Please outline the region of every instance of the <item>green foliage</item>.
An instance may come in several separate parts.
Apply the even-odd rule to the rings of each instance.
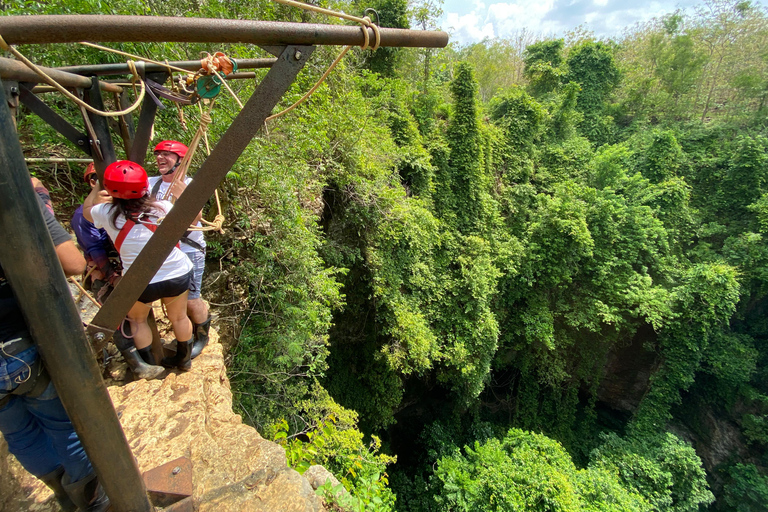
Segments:
[[[768,504],[768,478],[759,471],[755,465],[751,464],[737,464],[729,469],[728,475],[731,479],[724,492],[724,499],[726,504],[735,512],[757,512],[764,510],[766,502]]]
[[[620,41],[599,41],[582,29],[564,39],[532,42],[530,34],[440,50],[381,49],[374,53],[351,52],[304,105],[270,125],[231,169],[222,193],[228,218],[227,235],[211,235],[208,256],[223,303],[240,301],[229,371],[238,413],[284,445],[292,467],[321,463],[340,476],[350,498],[340,498],[332,487],[320,490],[331,505],[356,510],[393,510],[395,501],[385,470],[397,476],[398,510],[696,510],[712,502],[699,459],[690,447],[664,433],[672,426],[707,444],[709,426],[696,415],[738,424],[749,450],[734,450],[732,459],[709,475],[722,491],[717,506],[757,511],[765,501],[766,410],[759,394],[768,392],[768,302],[768,150],[764,116],[768,94],[765,9],[735,1],[714,0],[692,15],[681,11],[630,29]],[[75,0],[71,2],[18,2],[6,5],[3,14],[112,13],[342,23],[272,3]],[[263,56],[248,45],[116,44],[116,48],[175,61],[222,49],[237,57]],[[18,127],[30,156],[75,155],[75,150],[38,119],[22,110]],[[410,6],[403,0],[374,2],[384,26],[434,28],[440,2]],[[29,46],[23,50],[44,65],[119,61],[116,56],[73,45]],[[305,94],[338,52],[320,46],[278,107],[286,107]],[[74,205],[82,191],[72,178],[77,169],[34,169],[60,197],[57,204]],[[233,100],[221,96],[208,134],[215,145],[238,111]],[[190,138],[171,108],[158,114],[157,137]],[[69,120],[80,115],[72,105],[51,95],[45,101]],[[381,450],[377,435],[402,455],[397,469]],[[629,374],[627,396],[617,397],[618,370]],[[254,88],[254,82],[231,82],[243,100]],[[676,408],[683,395],[696,407]],[[353,4],[357,15],[370,5]]]
[[[618,67],[614,60],[612,48],[601,42],[586,41],[570,49],[566,63],[568,70],[565,82],[578,83],[580,87],[577,103],[577,109],[585,116],[580,127],[583,135],[593,142],[599,145],[610,141],[613,135],[612,119],[604,114],[608,97],[620,83],[620,73]]]
[[[623,488],[613,472],[597,470],[577,470],[567,453],[559,443],[538,434],[512,429],[501,441],[493,438],[483,443],[476,442],[473,448],[465,447],[463,453],[456,452],[439,460],[436,473],[442,484],[441,493],[435,497],[442,509],[468,511],[502,510],[509,511],[579,511],[583,510],[650,511],[651,507],[635,492]]]
[[[525,50],[524,61],[525,65],[524,70],[525,77],[529,80],[529,89],[532,95],[538,98],[555,92],[566,79],[566,71],[562,68],[563,58],[562,53],[565,42],[561,39],[556,40],[541,41],[528,46]]]
[[[642,496],[651,506],[653,510],[683,511],[696,512],[701,505],[705,506],[714,501],[714,497],[709,490],[701,461],[693,449],[671,433],[657,437],[631,438],[622,438],[615,434],[604,435],[602,445],[591,454],[590,468],[599,468],[618,475],[623,485]]]
[[[336,476],[340,476],[343,488],[351,494],[344,499],[335,498],[341,489],[334,489],[330,483],[317,491],[329,500],[338,499],[345,510],[376,512],[393,511],[395,497],[388,488],[388,479],[385,472],[386,466],[395,462],[396,458],[380,453],[381,441],[374,435],[369,444],[364,443],[364,435],[357,429],[358,413],[339,406],[319,384],[315,383],[307,400],[300,402],[299,406],[307,423],[300,432],[292,432],[286,420],[282,420],[270,427],[266,434],[285,448],[289,466],[302,473],[313,465],[322,465]]]

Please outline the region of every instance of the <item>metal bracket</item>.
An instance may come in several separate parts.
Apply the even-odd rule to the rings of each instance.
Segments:
[[[86,334],[95,352],[97,353],[103,349],[112,337],[114,332],[116,329],[111,329],[92,324],[88,324],[85,329]]]
[[[192,461],[186,457],[182,457],[145,472],[142,476],[151,501],[155,506],[162,507],[175,507],[166,509],[180,512],[188,509],[180,503],[193,495],[193,482]],[[191,498],[187,503],[192,504]]]
[[[12,81],[5,81],[3,83],[6,95],[7,102],[9,107],[14,114],[19,104],[19,86],[18,82]]]
[[[73,126],[36,96],[31,90],[30,84],[19,84],[20,101],[31,111],[41,118],[49,125],[71,142],[79,149],[91,157],[91,150],[88,144],[88,136]]]
[[[285,46],[281,45],[259,45],[260,48],[277,57],[281,55],[285,48]]]

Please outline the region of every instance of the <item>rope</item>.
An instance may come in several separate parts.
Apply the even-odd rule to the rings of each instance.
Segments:
[[[139,56],[111,48],[87,42],[79,42],[79,44],[114,53],[137,60],[148,62],[166,67],[166,68],[175,70],[187,74],[191,74],[189,70],[184,69],[170,65],[167,61],[165,62],[156,61],[145,57]]]
[[[367,15],[362,18],[339,12],[292,0],[273,0],[278,3],[330,16],[334,16],[361,24],[361,28],[364,36],[364,42],[360,49],[364,50],[369,49],[369,40],[368,27],[373,30],[375,37],[374,47],[370,48],[373,52],[378,49],[380,44],[380,36],[379,27],[373,23]],[[349,44],[344,49],[318,81],[305,95],[292,105],[284,110],[265,119],[265,123],[283,115],[291,111],[308,99],[324,81],[330,73],[353,46]]]
[[[201,114],[199,126],[193,138],[188,147],[188,151],[181,161],[163,197],[164,201],[169,198],[173,184],[185,178],[186,172],[190,165],[195,151],[199,145],[200,140],[207,136],[207,132],[208,126],[212,121],[210,114],[216,100],[212,100],[207,111],[201,110]],[[222,227],[225,220],[226,220],[221,211],[221,207],[217,189],[214,190],[217,204],[218,213],[215,217],[213,223],[201,218],[201,222],[207,226],[189,226],[188,231],[218,231],[222,234],[224,234]],[[209,155],[210,153],[206,137],[206,148]]]
[[[73,283],[78,287],[82,294],[84,294],[98,307],[96,308],[101,308],[101,306],[96,299],[93,298],[77,281],[73,276],[68,277],[71,281]]]
[[[83,108],[96,115],[104,117],[122,116],[132,112],[140,106],[145,94],[145,87],[144,82],[140,79],[141,91],[135,103],[131,106],[124,110],[111,112],[98,110],[71,93],[24,56],[17,50],[6,42],[0,34],[0,48],[10,52],[42,78],[47,83],[55,88],[65,96]],[[136,79],[139,75],[137,70],[133,61],[126,61],[133,76],[132,83],[135,86]]]
[[[341,12],[331,10],[300,2],[293,0],[273,0],[282,4],[302,9],[316,12],[330,16],[334,16],[361,24],[363,29],[365,41],[361,48],[364,50],[368,49],[369,39],[367,28],[373,29],[375,36],[375,43],[372,49],[373,51],[377,50],[380,44],[380,37],[379,28],[366,16],[362,18],[354,16]]]
[[[266,118],[264,122],[269,121],[281,116],[291,111],[307,100],[324,81],[330,73],[353,46],[346,46],[344,49],[329,67],[326,71],[313,87],[301,98],[292,105],[279,113],[272,115]]]
[[[171,189],[174,184],[181,180],[183,181],[186,175],[186,172],[190,165],[194,153],[200,141],[212,120],[210,116],[210,112],[215,103],[214,99],[210,104],[207,112],[202,110],[199,126],[193,138],[188,147],[188,151],[181,161],[166,192],[162,198],[167,201],[170,196]]]

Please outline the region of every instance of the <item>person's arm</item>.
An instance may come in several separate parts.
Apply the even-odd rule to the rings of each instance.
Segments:
[[[86,265],[85,259],[71,239],[60,244],[55,247],[56,253],[64,272],[67,277],[74,275],[80,275],[84,272]]]
[[[112,200],[107,191],[102,188],[100,183],[97,183],[92,189],[90,193],[86,198],[83,204],[83,217],[90,222],[94,222],[91,212],[93,207],[99,204],[111,202]]]
[[[60,262],[65,275],[70,276],[84,273],[86,265],[86,261],[69,235],[50,212],[44,204],[41,198],[37,197],[39,202],[47,228],[54,244],[57,256]]]
[[[179,180],[174,183],[173,184],[170,189],[171,191],[171,196],[177,199],[182,195],[188,184]],[[194,226],[202,219],[203,211],[202,208],[190,226]]]

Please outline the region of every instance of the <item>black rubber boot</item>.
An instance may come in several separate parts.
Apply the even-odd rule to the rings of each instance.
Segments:
[[[132,341],[124,337],[119,329],[113,335],[113,341],[125,360],[134,375],[138,379],[142,379],[151,380],[159,377],[163,375],[165,371],[163,367],[155,364],[147,364],[135,347]]]
[[[153,353],[152,354],[151,345],[137,350],[143,361],[149,365],[157,365],[157,363]]]
[[[69,483],[69,477],[65,474],[62,480],[62,485],[70,499],[77,507],[80,511],[87,512],[106,512],[110,507],[110,501],[94,473],[74,483]]]
[[[176,368],[183,371],[187,371],[191,369],[191,340],[183,342],[177,340],[176,347],[176,354],[171,357],[164,357],[161,363],[164,366],[168,368]]]
[[[209,341],[209,331],[211,320],[211,316],[209,313],[207,320],[201,324],[193,324],[193,337],[194,341],[191,353],[191,358],[194,359],[200,354]]]
[[[56,499],[63,512],[74,512],[77,508],[68,495],[62,484],[62,479],[64,475],[64,469],[60,465],[57,469],[43,476],[39,477],[53,492]]]

